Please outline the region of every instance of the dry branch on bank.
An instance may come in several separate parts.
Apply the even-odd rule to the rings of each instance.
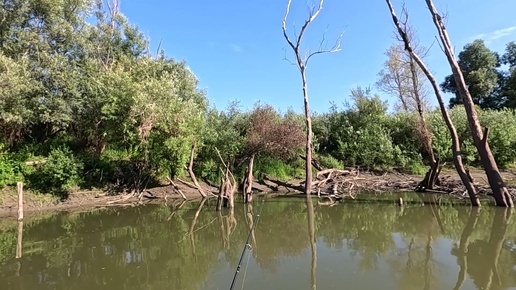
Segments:
[[[400,192],[400,191],[411,192],[415,192],[421,183],[419,176],[409,176],[401,174],[389,173],[381,175],[376,175],[372,173],[361,173],[356,170],[344,170],[328,169],[317,173],[317,179],[312,182],[312,192],[317,194],[321,199],[322,204],[330,204],[338,200],[345,198],[355,199],[356,195],[362,192],[373,193]],[[431,190],[425,190],[426,193],[450,195],[463,200],[468,198],[467,190],[458,176],[445,175],[437,178],[435,187]],[[299,194],[304,192],[304,182],[283,181],[268,176],[264,176],[263,183],[267,186],[260,191],[273,191]],[[480,181],[473,184],[474,187],[479,196],[491,196],[492,192],[487,182],[482,178],[476,178]],[[509,187],[509,192],[513,198],[516,198],[516,186],[514,187]]]

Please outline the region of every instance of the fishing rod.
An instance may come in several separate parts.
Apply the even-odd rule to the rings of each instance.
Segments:
[[[242,261],[246,251],[250,246],[249,241],[256,226],[259,220],[261,211],[265,200],[266,199],[266,195],[265,195],[262,200],[259,208],[257,212],[251,228],[248,234],[247,239],[241,254],[239,262],[232,281],[231,285],[229,289],[233,290],[236,280],[237,277],[240,271]]]

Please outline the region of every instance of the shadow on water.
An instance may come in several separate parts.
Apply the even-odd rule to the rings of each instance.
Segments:
[[[310,198],[268,198],[260,214],[260,220],[250,239],[251,248],[243,263],[236,289],[267,289],[342,289],[344,284],[348,289],[508,289],[516,286],[516,232],[512,210],[496,208],[471,209],[466,207],[441,206],[437,203],[417,202],[417,195],[413,203],[401,208],[392,204],[372,203],[346,203],[323,207]],[[237,203],[235,209],[216,212],[214,200],[158,205],[107,208],[81,213],[60,213],[27,220],[22,224],[9,220],[0,220],[0,285],[6,290],[21,289],[228,289],[247,237],[257,213],[257,198],[254,205]]]

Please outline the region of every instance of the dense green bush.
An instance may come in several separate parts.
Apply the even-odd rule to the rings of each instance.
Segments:
[[[478,110],[480,120],[482,127],[489,127],[490,131],[488,141],[498,165],[503,168],[514,166],[516,159],[516,116],[514,110],[503,109],[503,110]],[[462,155],[464,161],[468,164],[475,166],[481,166],[480,160],[473,142],[468,124],[467,117],[463,106],[457,105],[450,112],[451,117],[459,135]],[[443,161],[452,162],[451,142],[450,135],[439,111],[435,111],[428,114],[433,137],[433,142],[434,148]]]
[[[305,168],[303,160],[299,158],[288,161],[284,161],[266,156],[261,156],[255,159],[254,166],[254,176],[259,179],[266,175],[283,180],[299,178],[303,177]]]
[[[55,193],[64,197],[67,191],[81,182],[82,178],[83,162],[75,157],[70,149],[66,147],[59,147],[51,151],[46,162],[39,167],[34,173],[29,176],[30,184],[32,188],[38,191]]]
[[[417,136],[417,115],[413,113],[402,113],[388,114],[385,107],[378,98],[355,93],[354,97],[356,104],[352,107],[342,111],[337,111],[334,107],[329,113],[314,116],[314,128],[316,152],[322,155],[329,155],[348,166],[358,166],[368,168],[397,168],[407,172],[416,173],[425,172],[426,154]],[[501,110],[481,110],[477,108],[482,126],[490,128],[489,143],[498,164],[501,168],[515,167],[516,157],[516,114],[514,110],[505,109]],[[450,134],[439,110],[435,110],[426,114],[426,120],[433,137],[432,142],[434,152],[442,163],[453,164]],[[450,115],[458,133],[464,162],[469,165],[476,166],[482,166],[472,139],[464,107],[458,105],[449,111]]]
[[[120,13],[113,19],[99,6],[90,1],[57,1],[54,8],[41,14],[37,5],[19,5],[12,8],[15,16],[5,20],[0,27],[0,97],[0,144],[0,176],[0,186],[10,185],[29,176],[29,186],[39,190],[65,192],[75,184],[83,187],[108,184],[133,185],[144,179],[181,176],[185,174],[184,166],[188,161],[192,143],[197,144],[194,169],[199,178],[219,182],[221,164],[217,149],[238,177],[242,177],[246,162],[251,155],[256,154],[255,170],[257,175],[269,174],[281,178],[303,176],[304,166],[301,158],[284,161],[285,141],[297,139],[284,137],[294,130],[271,130],[272,125],[251,126],[253,113],[240,111],[237,103],[232,103],[225,111],[210,107],[204,91],[199,88],[197,79],[186,63],[177,61],[161,53],[152,56],[148,51],[149,44],[145,36]],[[424,171],[426,157],[416,134],[416,118],[414,114],[389,113],[387,104],[368,89],[357,88],[351,91],[351,104],[340,110],[334,105],[327,113],[313,115],[314,153],[326,167],[359,166],[363,168],[393,168],[416,173]],[[485,111],[479,110],[482,125],[491,128],[490,145],[501,168],[515,166],[516,157],[516,118],[513,110]],[[436,154],[444,162],[452,162],[451,144],[448,131],[438,111],[431,111],[427,115]],[[461,148],[466,163],[476,166],[480,163],[471,139],[463,107],[457,106],[450,111],[461,139]],[[290,111],[283,115],[270,108],[270,113],[283,128],[299,124],[304,129],[304,116]],[[47,163],[34,167],[25,166],[26,160],[34,160],[35,156],[48,157]],[[277,154],[271,155],[270,136],[281,146],[273,146]],[[46,37],[27,37],[27,32],[37,31]],[[71,11],[70,17],[63,18],[62,11]],[[257,133],[248,134],[253,126]],[[110,47],[108,52],[98,47]]]
[[[24,174],[23,176],[25,166],[21,161],[15,160],[11,154],[0,154],[0,188],[11,185],[15,185],[19,181],[24,181]]]

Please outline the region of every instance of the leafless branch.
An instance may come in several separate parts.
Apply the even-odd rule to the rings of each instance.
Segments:
[[[332,47],[328,49],[320,49],[317,51],[313,52],[309,54],[305,61],[305,66],[306,64],[312,56],[319,54],[326,53],[331,53],[341,51],[341,41],[344,32],[342,32],[338,37],[333,47]]]
[[[296,66],[297,66],[297,63],[292,62],[291,60],[287,58],[287,54],[286,49],[282,49],[284,50],[284,56],[283,60],[284,60],[290,63],[291,65]]]
[[[435,36],[435,40],[436,40],[442,52],[445,52],[444,48],[441,43],[437,37],[438,36]]]
[[[331,48],[324,48],[326,41],[326,37],[323,33],[322,39],[319,45],[319,49],[313,52],[307,51],[307,56],[303,58],[301,57],[300,48],[301,42],[307,28],[316,18],[323,8],[324,0],[320,0],[318,5],[308,9],[309,16],[305,21],[298,35],[294,32],[294,36],[296,36],[295,43],[290,38],[287,33],[287,29],[286,24],[290,10],[292,0],[289,0],[287,4],[286,12],[282,22],[282,28],[284,37],[289,45],[293,50],[296,56],[297,64],[300,69],[306,66],[310,58],[315,55],[325,53],[330,53],[337,52],[341,50],[341,42],[344,32],[341,33]],[[292,64],[294,62],[287,60]]]
[[[287,33],[286,23],[290,10],[292,0],[289,0],[287,4],[286,11],[284,18],[282,22],[282,27],[284,38],[285,38],[287,42],[296,53],[298,49],[297,48],[290,39]]]
[[[162,40],[164,39],[161,38],[156,51],[156,55],[157,57],[160,53],[161,46],[162,44]]]

